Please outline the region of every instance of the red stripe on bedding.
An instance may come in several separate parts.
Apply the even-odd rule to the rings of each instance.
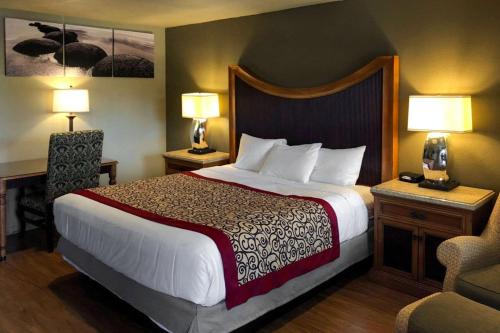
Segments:
[[[284,195],[254,188],[240,184],[203,176],[190,172],[184,172],[183,174],[189,176],[239,187],[249,190],[266,194],[301,199],[316,202],[322,206],[330,220],[332,239],[332,247],[324,251],[290,264],[280,269],[250,281],[242,285],[238,285],[238,278],[236,258],[229,237],[220,230],[212,227],[163,216],[130,206],[87,190],[79,190],[74,193],[142,218],[158,223],[200,233],[210,237],[216,244],[220,253],[223,264],[226,292],[226,305],[229,309],[245,302],[251,297],[264,294],[294,278],[313,270],[339,257],[340,249],[337,218],[334,210],[324,199],[292,195]]]

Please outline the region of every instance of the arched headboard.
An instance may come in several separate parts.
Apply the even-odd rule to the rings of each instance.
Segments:
[[[229,66],[229,88],[230,158],[233,163],[236,159],[240,136],[244,133],[263,138],[286,138],[291,145],[321,142],[324,148],[349,148],[363,145],[367,146],[358,183],[371,186],[395,178],[397,172],[398,130],[399,60],[397,56],[382,56],[376,58],[365,66],[344,78],[322,86],[307,88],[292,88],[280,87],[261,80],[240,66],[234,65]]]

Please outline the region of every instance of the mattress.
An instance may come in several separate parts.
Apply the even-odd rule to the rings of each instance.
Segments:
[[[225,299],[225,287],[222,261],[216,245],[209,237],[199,233],[155,223],[75,194],[69,194],[57,199],[54,204],[54,213],[56,228],[63,237],[116,271],[151,289],[204,306],[212,306]],[[345,187],[313,182],[302,184],[235,168],[231,165],[203,169],[195,172],[204,176],[238,183],[260,189],[286,195],[297,195],[321,198],[333,207],[337,216],[339,231],[339,239],[341,243],[360,235],[367,230],[370,206],[373,206],[373,199],[369,193],[369,188],[361,186]]]

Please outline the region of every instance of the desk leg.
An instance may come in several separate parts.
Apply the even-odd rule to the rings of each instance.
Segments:
[[[109,174],[109,185],[114,185],[118,182],[116,181],[117,171],[117,166],[118,165],[114,164],[110,166],[108,176]]]
[[[6,258],[6,200],[7,188],[7,184],[6,180],[1,179],[0,182],[0,261],[4,261]]]

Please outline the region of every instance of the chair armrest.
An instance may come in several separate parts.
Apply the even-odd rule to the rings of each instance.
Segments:
[[[418,300],[406,306],[400,310],[396,318],[395,325],[395,333],[407,333],[408,331],[409,320],[411,315],[415,309],[427,300],[431,298],[440,294],[441,293],[436,293],[423,298]]]
[[[440,244],[437,250],[437,258],[447,269],[442,291],[453,291],[456,278],[460,273],[489,265],[498,261],[499,252],[492,243],[485,241],[483,238],[475,236],[459,236],[447,240]]]

